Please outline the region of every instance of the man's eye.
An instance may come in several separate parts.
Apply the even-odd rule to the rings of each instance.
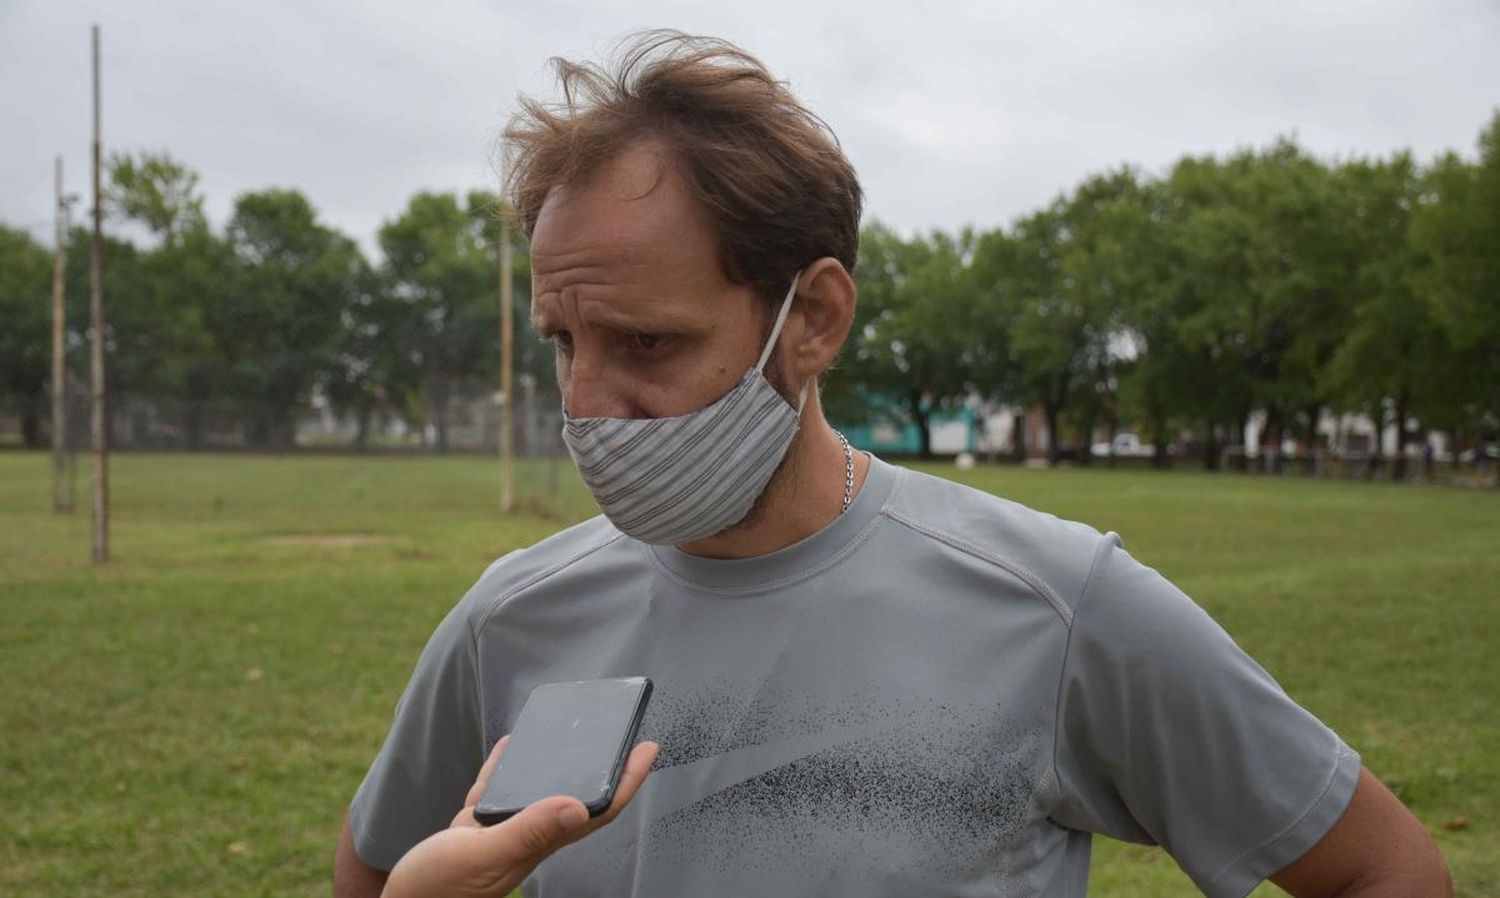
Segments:
[[[555,348],[566,352],[571,351],[573,343],[571,333],[567,331],[557,331],[552,334],[550,338]]]
[[[628,336],[628,343],[631,348],[639,351],[648,352],[658,348],[665,339],[663,335],[647,333],[636,333]]]

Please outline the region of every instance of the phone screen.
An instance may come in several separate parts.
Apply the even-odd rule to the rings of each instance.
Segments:
[[[505,750],[487,782],[474,814],[477,821],[486,825],[500,822],[537,800],[554,795],[577,797],[594,816],[603,813],[611,801],[628,753],[633,744],[652,688],[649,678],[633,677],[548,684],[535,688],[517,718]]]

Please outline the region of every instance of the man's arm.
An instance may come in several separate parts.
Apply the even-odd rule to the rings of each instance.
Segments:
[[[333,880],[333,893],[336,898],[378,898],[389,876],[388,872],[365,864],[355,852],[350,821],[346,815],[335,858]]]
[[[393,867],[403,854],[423,839],[446,828],[485,759],[484,717],[480,702],[475,639],[470,622],[477,606],[483,607],[489,593],[482,578],[437,626],[421,653],[396,708],[386,738],[349,805],[334,864],[334,893],[340,898],[378,895],[388,875],[384,868]],[[355,851],[350,819],[353,810],[360,811],[361,835],[368,856],[362,859]]]
[[[1432,839],[1420,822],[1367,768],[1362,768],[1356,789],[1345,812],[1334,826],[1301,858],[1273,875],[1270,881],[1297,898],[1402,898],[1406,896],[1453,896],[1453,886],[1445,863]]]

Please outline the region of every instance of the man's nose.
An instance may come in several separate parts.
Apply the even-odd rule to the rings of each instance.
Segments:
[[[630,405],[621,391],[617,380],[596,355],[579,348],[569,363],[563,389],[565,406],[570,416],[576,418],[601,417],[625,418],[632,417]]]

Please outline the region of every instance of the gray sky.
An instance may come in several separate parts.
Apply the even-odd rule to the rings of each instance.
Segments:
[[[423,3],[160,0],[136,3],[0,0],[0,220],[50,241],[52,158],[63,154],[70,190],[86,194],[90,136],[88,25],[103,26],[105,152],[165,148],[201,173],[210,219],[221,226],[237,193],[273,185],[301,188],[327,221],[373,248],[375,230],[418,190],[494,187],[491,146],[518,93],[553,95],[548,57],[600,57],[622,36],[642,27],[671,27],[729,38],[757,55],[834,128],[862,177],[870,215],[903,230],[1005,225],[1091,174],[1127,161],[1157,173],[1185,153],[1224,152],[1291,133],[1320,156],[1382,155],[1407,147],[1424,160],[1448,148],[1472,156],[1477,135],[1500,103],[1500,1],[1432,0],[1303,3],[1142,0],[1127,2],[866,2],[845,8],[782,0],[713,4],[666,0],[615,2],[456,0]]]

